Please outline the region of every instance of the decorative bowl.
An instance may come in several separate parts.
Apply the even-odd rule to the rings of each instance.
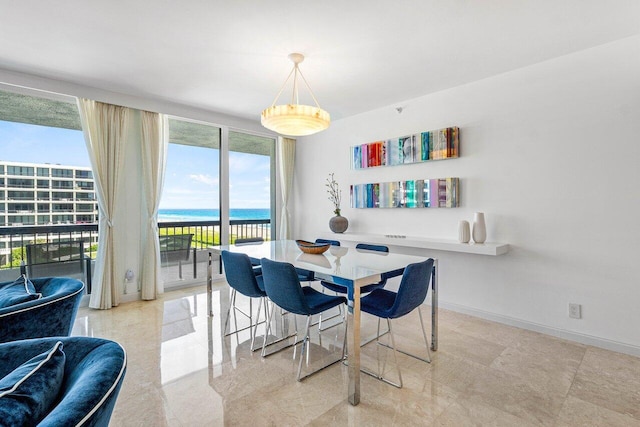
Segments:
[[[302,252],[309,254],[321,254],[328,250],[331,245],[327,243],[318,243],[310,242],[302,240],[296,240],[297,245]]]

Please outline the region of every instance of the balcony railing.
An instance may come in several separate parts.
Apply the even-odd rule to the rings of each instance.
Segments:
[[[43,225],[17,226],[0,227],[0,282],[15,279],[20,273],[20,266],[28,265],[26,245],[36,243],[55,243],[81,240],[84,244],[84,253],[88,263],[86,270],[90,272],[96,270],[90,265],[97,255],[98,233],[98,224]],[[193,221],[189,222],[158,222],[159,236],[181,236],[190,235],[189,244],[179,256],[167,256],[169,251],[161,252],[162,274],[166,286],[174,286],[188,279],[205,280],[208,260],[208,247],[220,244],[220,221]],[[271,230],[270,220],[230,220],[229,234],[232,243],[238,238],[261,237],[269,241]],[[89,285],[92,279],[88,277],[84,281]]]

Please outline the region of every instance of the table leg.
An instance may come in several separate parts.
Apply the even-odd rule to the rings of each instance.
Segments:
[[[350,404],[355,406],[359,404],[360,400],[360,323],[361,319],[360,304],[360,286],[354,285],[353,292],[348,301],[348,311],[347,316],[348,328],[347,332],[351,332],[348,336],[348,371],[349,375],[348,398]]]
[[[212,252],[209,252],[208,256],[207,279],[207,312],[209,317],[213,317],[212,304],[212,298],[213,294],[212,289]]]
[[[432,287],[432,335],[431,348],[433,351],[437,351],[438,345],[438,261],[439,260],[435,259],[432,271],[432,281],[431,279]]]

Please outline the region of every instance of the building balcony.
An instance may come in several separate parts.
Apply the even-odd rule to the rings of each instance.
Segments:
[[[209,261],[209,246],[220,245],[220,221],[192,221],[190,222],[162,222],[158,223],[160,237],[165,239],[180,236],[190,235],[188,246],[180,248],[178,254],[174,247],[161,252],[161,271],[166,288],[177,287],[206,280]],[[98,223],[84,224],[36,225],[24,225],[16,223],[10,226],[0,226],[0,247],[11,249],[0,251],[0,279],[4,277],[13,280],[20,268],[21,263],[28,266],[29,262],[25,249],[28,244],[39,243],[83,240],[85,255],[88,260],[93,260],[97,256],[98,238]],[[270,220],[231,220],[228,233],[232,242],[239,238],[261,237],[270,240],[271,228]],[[216,260],[213,268],[218,271],[220,262]],[[85,283],[90,283],[91,278],[85,278]],[[87,271],[95,271],[92,265]],[[76,217],[81,216],[76,210]]]
[[[12,209],[14,210],[7,210],[7,213],[10,214],[34,214],[35,212],[35,210],[18,210]]]

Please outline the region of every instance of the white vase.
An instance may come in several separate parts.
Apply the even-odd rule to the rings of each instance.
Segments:
[[[463,221],[459,221],[458,234],[458,239],[460,243],[468,243],[470,240],[470,226],[468,221],[462,220]]]
[[[472,232],[472,238],[475,243],[484,243],[486,239],[486,226],[485,222],[484,213],[480,212],[474,213],[474,218]]]

